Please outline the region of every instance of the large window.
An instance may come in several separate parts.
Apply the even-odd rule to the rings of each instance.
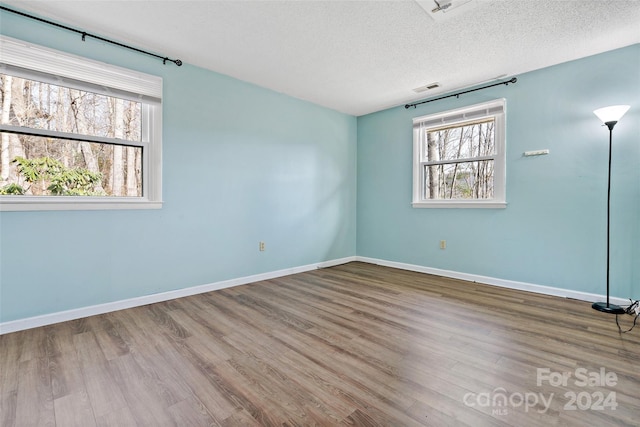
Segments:
[[[162,82],[160,78],[66,54],[5,37],[0,37],[0,132],[1,140],[0,163],[0,209],[5,210],[155,208],[161,207],[161,106]]]
[[[505,99],[490,102],[436,114],[415,118],[413,122],[414,130],[414,178],[413,207],[481,207],[500,208],[506,206],[505,197]]]

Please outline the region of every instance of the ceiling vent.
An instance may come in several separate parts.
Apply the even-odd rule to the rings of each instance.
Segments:
[[[479,2],[478,0],[415,0],[427,13],[430,17],[436,21],[442,21],[467,12],[475,8]]]
[[[414,92],[419,93],[426,92],[426,91],[435,89],[440,87],[440,84],[436,82],[416,88],[413,89]]]

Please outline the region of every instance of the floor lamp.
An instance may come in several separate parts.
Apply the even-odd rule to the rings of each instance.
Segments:
[[[607,297],[606,302],[597,302],[592,305],[592,308],[602,312],[614,314],[622,314],[626,311],[621,307],[614,304],[610,304],[610,226],[610,201],[611,179],[611,164],[612,142],[612,132],[615,125],[625,113],[629,110],[630,106],[626,105],[616,105],[598,109],[593,112],[609,129],[609,151],[608,174],[607,209],[607,254],[606,285]]]

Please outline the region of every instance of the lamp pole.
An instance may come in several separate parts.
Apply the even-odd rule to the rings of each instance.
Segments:
[[[624,314],[625,310],[621,307],[614,304],[610,304],[610,209],[611,179],[612,147],[612,132],[614,127],[620,118],[625,114],[629,107],[625,105],[619,105],[595,110],[594,113],[602,120],[609,130],[609,147],[608,170],[607,203],[607,241],[606,250],[607,254],[606,263],[606,302],[597,302],[593,303],[592,308],[602,312],[614,314]]]
[[[612,132],[614,127],[617,122],[615,121],[605,123],[609,130],[609,147],[608,170],[607,204],[607,247],[606,290],[607,294],[606,307],[611,310],[610,301],[610,206],[611,184],[611,172],[612,150]]]

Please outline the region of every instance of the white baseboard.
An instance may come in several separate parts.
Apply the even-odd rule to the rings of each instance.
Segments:
[[[606,295],[602,295],[540,285],[523,282],[502,279],[478,275],[421,266],[366,257],[356,256],[356,261],[358,261],[406,270],[453,278],[484,284],[542,294],[593,302],[602,301],[606,300]],[[629,300],[616,297],[610,297],[610,303],[625,306],[629,304]]]
[[[0,335],[77,319],[145,305],[208,292],[246,284],[290,275],[333,266],[355,261],[357,257],[353,256],[328,261],[259,274],[176,290],[117,301],[48,314],[0,323]]]
[[[440,276],[454,278],[472,282],[560,297],[577,299],[590,302],[603,301],[607,296],[515,281],[422,266],[359,256],[352,256],[343,258],[249,276],[176,290],[91,306],[22,319],[0,323],[0,335],[106,313],[174,299],[256,282],[338,265],[356,261]],[[611,304],[626,305],[630,302],[622,298],[610,297]]]

